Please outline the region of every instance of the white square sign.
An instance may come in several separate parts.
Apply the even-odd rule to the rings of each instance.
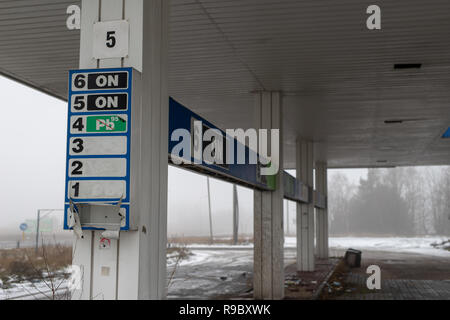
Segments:
[[[95,22],[93,29],[93,56],[95,59],[118,58],[122,58],[127,56],[129,51],[129,23],[125,20],[121,20],[119,21]]]

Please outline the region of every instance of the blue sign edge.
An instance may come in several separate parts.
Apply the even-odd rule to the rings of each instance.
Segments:
[[[132,88],[133,68],[127,67],[128,68],[81,69],[69,70],[68,75],[68,107],[67,130],[66,153],[65,183],[64,222],[63,230],[73,230],[68,227],[67,214],[67,209],[69,208],[68,189],[69,180],[126,180],[126,197],[123,201],[122,208],[126,208],[126,221],[125,226],[119,229],[124,231],[129,230],[130,226],[130,161],[131,139],[131,124]],[[127,136],[127,152],[126,156],[70,156],[69,150],[71,137],[84,136],[82,137],[93,136],[101,136],[105,134],[84,134],[78,135],[70,133],[70,119],[72,114],[76,115],[80,113],[72,113],[71,107],[71,95],[76,94],[114,93],[128,93],[128,109],[125,111],[117,111],[113,114],[127,114],[128,118],[128,126],[126,134],[116,133],[118,134],[108,134],[108,136]],[[68,173],[69,169],[68,164],[71,158],[84,158],[126,158],[127,162],[127,174],[125,178],[108,177],[94,178],[70,178]],[[113,72],[116,71],[128,71],[128,89],[87,90],[83,91],[72,91],[72,87],[71,82],[73,74],[82,73],[90,73]],[[117,204],[120,199],[76,199],[72,203],[101,202],[107,202],[113,204]],[[105,230],[105,228],[82,227],[83,230]],[[106,114],[103,112],[92,112],[91,114]]]
[[[191,118],[201,121],[210,128],[219,130],[226,139],[234,139],[234,155],[236,161],[237,153],[237,147],[240,142],[229,136],[224,131],[180,103],[173,98],[169,96],[169,128],[168,155],[171,156],[172,148],[180,142],[176,141],[172,141],[171,138],[172,133],[177,129],[184,129],[191,132]],[[231,178],[239,180],[245,184],[248,184],[266,190],[272,190],[267,183],[259,182],[257,179],[257,164],[238,164],[234,160],[234,164],[229,164],[228,169],[216,164],[207,164],[203,160],[201,164],[194,164],[194,160],[192,156],[188,156],[191,164],[201,168],[205,168],[209,171],[215,172]],[[245,159],[246,163],[249,163],[249,152],[255,152],[244,145],[246,152]],[[188,169],[188,165],[181,165],[179,167]],[[186,158],[183,154],[183,159],[187,159]]]

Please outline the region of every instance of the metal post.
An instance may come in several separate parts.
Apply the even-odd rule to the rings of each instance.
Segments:
[[[238,242],[238,234],[239,216],[239,207],[238,200],[237,187],[234,183],[233,186],[233,243],[235,246]]]
[[[286,231],[288,237],[290,235],[289,224],[289,201],[286,200],[286,224],[287,229]]]
[[[316,209],[317,211],[317,232],[316,236],[317,244],[317,249],[318,257],[324,259],[328,258],[328,209]],[[327,164],[322,162],[316,162],[316,189],[324,195],[327,195]]]
[[[209,222],[210,240],[210,244],[214,243],[213,242],[213,238],[212,221],[211,203],[210,194],[210,186],[209,177],[207,177],[207,184],[208,202],[209,218]]]
[[[35,249],[35,253],[38,254],[39,240],[39,236],[40,214],[40,209],[38,209],[37,212],[36,230],[36,240]]]
[[[314,205],[312,201],[307,204],[301,203],[297,203],[297,216],[296,221],[297,235],[297,271],[314,271],[315,266],[314,255]],[[313,162],[314,157],[313,152],[313,143],[310,141],[298,139],[296,143],[296,160],[297,178],[306,183],[309,187],[313,186],[314,163]]]

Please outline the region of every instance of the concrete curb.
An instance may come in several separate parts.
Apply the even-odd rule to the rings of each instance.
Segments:
[[[337,262],[330,271],[325,278],[318,288],[314,293],[311,299],[312,300],[317,300],[319,297],[325,285],[328,281],[333,273],[335,272],[336,268],[342,260],[338,260]]]

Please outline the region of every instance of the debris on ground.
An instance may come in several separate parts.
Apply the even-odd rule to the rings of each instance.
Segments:
[[[338,264],[333,273],[325,284],[324,290],[323,290],[318,299],[327,299],[331,296],[342,294],[344,292],[350,289],[345,287],[345,283],[342,281],[349,270],[349,266],[346,263],[345,259],[342,259]]]
[[[298,271],[296,264],[289,265],[286,270],[284,288],[285,286],[285,299],[291,300],[304,299],[315,299],[318,291],[325,282],[325,280],[335,267],[340,260],[339,258],[331,258],[322,260],[317,263],[314,271]]]
[[[440,249],[450,251],[450,239],[446,240],[445,240],[439,243],[437,242],[431,244],[431,246],[437,249]]]
[[[173,245],[169,245],[166,250],[166,252],[167,262],[170,267],[173,264],[179,263],[182,260],[190,259],[188,258],[193,255],[192,254],[190,250],[184,245],[177,246]]]

